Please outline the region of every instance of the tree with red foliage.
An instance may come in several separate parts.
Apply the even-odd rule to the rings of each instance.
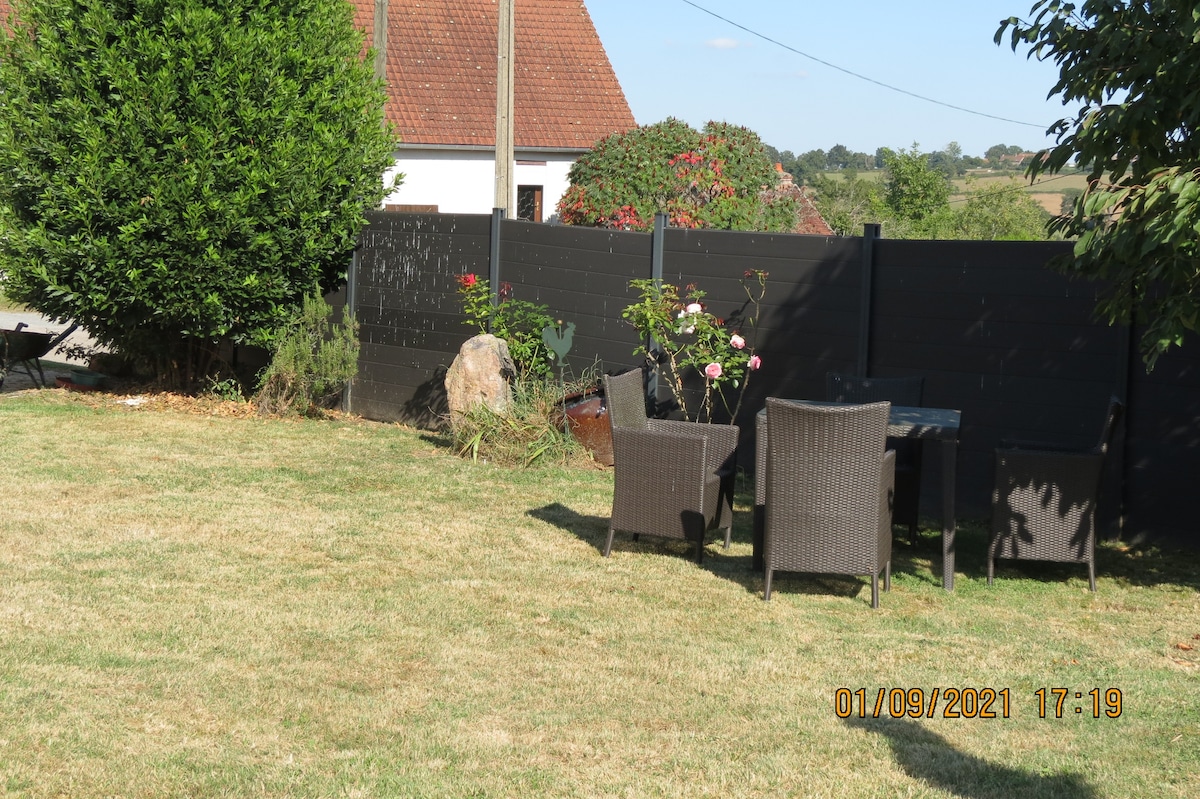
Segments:
[[[666,213],[672,227],[779,231],[789,231],[795,223],[796,207],[794,198],[762,194],[764,189],[773,187],[779,178],[758,135],[745,128],[711,121],[701,132],[674,118],[610,136],[599,142],[573,165],[569,175],[571,185],[556,208],[562,222],[568,224],[643,231],[651,229],[655,213]]]

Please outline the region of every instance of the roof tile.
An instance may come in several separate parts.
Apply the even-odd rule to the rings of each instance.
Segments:
[[[498,3],[494,0],[389,0],[387,79],[390,88],[387,114],[404,142],[413,144],[494,146]],[[582,0],[514,0],[515,66],[514,109],[516,147],[587,149],[600,138],[636,125],[621,88]],[[356,20],[370,31],[374,0],[356,0]]]

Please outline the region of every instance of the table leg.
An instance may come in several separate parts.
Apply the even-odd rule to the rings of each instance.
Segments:
[[[756,504],[754,508],[753,519],[752,550],[752,569],[757,572],[763,571],[765,562],[765,505]]]
[[[757,572],[763,572],[765,563],[765,496],[767,449],[768,445],[767,437],[768,431],[765,412],[757,415],[756,424],[755,503],[753,517],[752,556],[752,569]]]
[[[943,530],[942,534],[943,554],[943,585],[945,590],[952,591],[954,587],[955,557],[955,534],[956,530],[955,507],[955,480],[957,445],[957,440],[951,439],[942,441],[942,456]]]

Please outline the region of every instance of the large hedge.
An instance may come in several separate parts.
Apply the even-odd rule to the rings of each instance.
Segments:
[[[7,295],[59,320],[80,322],[100,342],[154,363],[161,378],[178,385],[193,385],[206,372],[221,341],[266,345],[313,289],[329,290],[341,282],[366,209],[380,203],[394,144],[381,119],[385,93],[363,57],[364,35],[353,27],[351,4],[336,0],[13,0],[14,18],[0,40],[0,265]]]

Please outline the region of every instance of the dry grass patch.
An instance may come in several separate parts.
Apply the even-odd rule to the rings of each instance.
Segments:
[[[1200,630],[1195,557],[1103,550],[1098,594],[1089,594],[1081,569],[1021,565],[984,584],[981,531],[964,529],[956,592],[943,592],[932,534],[915,551],[898,543],[894,589],[872,613],[863,580],[784,578],[770,604],[761,600],[761,578],[750,571],[749,512],[743,503],[730,553],[712,544],[699,568],[680,544],[619,539],[610,560],[600,557],[611,496],[611,474],[586,470],[514,470],[463,461],[425,433],[348,419],[284,421],[121,405],[115,399],[43,392],[0,400],[5,455],[0,465],[0,613],[0,796],[556,796],[887,796],[1058,797],[1193,796],[1200,787],[1200,670],[1186,645]],[[1010,719],[836,718],[833,701],[836,688],[1009,686]],[[1126,704],[1121,718],[1037,718],[1034,689],[1121,687]]]

